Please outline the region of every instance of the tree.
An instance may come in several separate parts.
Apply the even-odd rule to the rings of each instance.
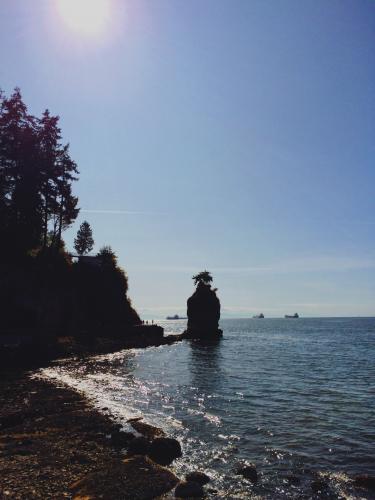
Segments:
[[[103,267],[116,267],[117,265],[117,257],[115,253],[110,246],[106,245],[108,246],[103,246],[99,251],[97,255],[98,258],[100,258]]]
[[[72,193],[72,183],[77,180],[78,168],[69,155],[69,146],[61,144],[61,131],[58,124],[59,116],[51,116],[47,109],[40,119],[29,114],[21,95],[20,90],[16,88],[8,99],[0,90],[0,238],[2,242],[1,251],[10,254],[24,254],[41,246],[60,247],[62,231],[74,222],[79,212],[77,206],[78,200]],[[53,238],[47,237],[52,230]]]
[[[93,248],[94,242],[92,235],[92,230],[89,223],[85,221],[81,224],[77,234],[77,236],[74,241],[74,247],[77,252],[80,256],[90,252]]]
[[[42,221],[41,217],[42,203],[40,191],[39,151],[37,133],[37,120],[28,113],[27,107],[24,103],[19,89],[16,89],[9,99],[1,93],[0,112],[0,154],[1,200],[2,220],[1,233],[3,245],[11,248],[11,252],[22,253],[40,244],[42,229]]]
[[[57,248],[60,246],[62,231],[70,226],[74,221],[78,215],[80,209],[77,208],[78,198],[72,195],[72,182],[77,180],[78,169],[76,163],[70,158],[69,151],[69,145],[62,146],[61,141],[61,131],[58,126],[59,116],[51,116],[47,109],[39,122],[39,132],[42,178],[43,220],[43,231],[44,233],[43,244],[45,248],[47,240],[47,235],[50,229],[54,235],[51,241],[51,245]],[[51,222],[52,228],[48,227]]]
[[[192,278],[194,281],[195,286],[196,286],[201,283],[205,283],[203,284],[208,285],[213,281],[213,279],[210,273],[206,270],[204,271],[199,273],[193,276]]]

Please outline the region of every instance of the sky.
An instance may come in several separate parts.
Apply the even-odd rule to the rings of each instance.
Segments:
[[[96,0],[0,0],[0,87],[8,94],[18,85],[31,113],[39,116],[45,108],[60,116],[64,142],[70,142],[71,155],[80,169],[80,180],[74,186],[81,210],[78,220],[63,236],[70,250],[80,223],[85,219],[92,225],[96,252],[102,245],[111,245],[129,278],[129,295],[143,319],[186,313],[186,300],[193,290],[192,275],[205,269],[212,272],[222,306],[222,317],[247,317],[261,312],[270,317],[297,312],[304,316],[375,316],[375,1],[366,0]]]

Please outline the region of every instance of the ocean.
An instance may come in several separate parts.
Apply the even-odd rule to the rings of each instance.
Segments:
[[[126,426],[126,419],[142,415],[146,421],[160,427],[181,442],[184,456],[175,463],[175,471],[182,476],[188,471],[203,470],[213,478],[210,487],[218,491],[210,494],[216,498],[312,498],[317,479],[321,487],[318,498],[373,498],[370,493],[353,487],[349,477],[358,474],[375,474],[375,318],[301,318],[297,319],[225,319],[220,322],[224,335],[220,342],[207,345],[189,341],[154,348],[129,350],[82,360],[60,361],[41,371],[44,376],[56,379],[80,390],[99,408],[112,415]],[[239,463],[255,463],[260,479],[256,486],[234,473]],[[182,332],[186,325],[185,320],[159,322],[167,334]]]

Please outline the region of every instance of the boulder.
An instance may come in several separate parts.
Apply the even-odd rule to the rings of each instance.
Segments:
[[[134,421],[131,421],[130,424],[134,429],[148,439],[153,439],[157,437],[164,437],[165,435],[164,431],[162,429],[146,423],[145,423],[138,420]]]
[[[98,471],[93,472],[71,485],[73,499],[89,498],[93,500],[97,499],[110,500],[117,498],[124,500],[147,499],[151,499],[159,496],[173,489],[179,481],[177,477],[169,470],[153,462],[148,458],[141,456],[136,456],[121,462],[114,461],[107,463],[105,467]]]
[[[135,439],[135,435],[129,432],[119,431],[115,431],[111,433],[111,443],[115,448],[119,448],[119,449],[128,447],[131,440]]]
[[[316,494],[320,494],[329,489],[329,485],[328,484],[325,480],[319,478],[313,481],[312,480],[311,487],[312,491]]]
[[[209,482],[210,482],[210,477],[204,473],[199,471],[195,471],[190,473],[185,476],[185,480],[188,482],[194,482],[199,484],[203,486]]]
[[[241,475],[246,479],[250,481],[255,484],[258,480],[258,475],[255,464],[246,464],[244,465],[242,464],[237,467],[235,471],[236,475]]]
[[[147,455],[149,451],[150,447],[150,443],[146,438],[142,437],[134,437],[128,444],[127,451],[128,455],[132,456],[133,455]]]
[[[191,481],[185,481],[187,482],[182,482],[178,484],[175,490],[175,498],[202,498],[204,495],[204,491],[201,484]]]
[[[160,437],[153,440],[150,446],[148,454],[151,459],[158,463],[162,465],[169,465],[174,459],[182,456],[182,452],[180,444],[176,439],[164,437]]]

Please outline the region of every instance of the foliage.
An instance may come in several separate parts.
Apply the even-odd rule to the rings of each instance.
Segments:
[[[74,240],[74,247],[76,251],[79,255],[83,255],[92,251],[94,245],[94,241],[92,235],[92,230],[90,225],[86,220],[81,224],[77,233],[77,237]]]
[[[110,246],[106,245],[101,248],[97,254],[97,257],[101,260],[102,266],[109,267],[116,267],[117,265],[117,257]]]
[[[213,279],[210,273],[206,270],[205,270],[193,276],[192,278],[194,281],[195,286],[196,286],[201,283],[208,285],[213,281]]]
[[[103,247],[91,263],[72,263],[71,256],[65,251],[62,232],[73,223],[79,213],[77,197],[73,196],[72,187],[77,178],[78,169],[69,152],[69,146],[63,144],[58,116],[52,116],[47,109],[39,119],[29,113],[19,90],[15,90],[9,98],[0,91],[0,281],[0,302],[5,308],[2,318],[3,328],[20,328],[48,339],[60,334],[80,335],[86,333],[93,338],[97,333],[103,336],[113,334],[124,335],[124,327],[141,323],[127,296],[128,282],[125,272],[117,266],[117,257],[110,247]],[[92,250],[94,244],[90,224],[85,221],[81,226],[75,240],[75,248],[81,256]]]
[[[77,216],[79,211],[77,207],[78,199],[72,193],[72,183],[77,179],[78,167],[70,157],[69,146],[61,144],[61,131],[58,125],[59,116],[51,116],[47,109],[40,118],[30,115],[19,91],[16,87],[9,99],[0,91],[0,236],[2,243],[2,251],[9,255],[16,254],[23,254],[39,246],[55,246],[59,249],[63,230],[70,226]],[[52,230],[52,238],[47,237]]]
[[[127,296],[128,288],[128,279],[126,274],[117,264],[117,258],[111,247],[106,246],[101,248],[96,256],[100,261],[100,265],[88,265],[79,263],[75,265],[76,284],[75,288],[77,295],[76,302],[81,312],[84,323],[78,326],[80,330],[88,329],[94,332],[98,331],[100,335],[121,336],[124,326],[140,323],[139,317],[133,308]]]

